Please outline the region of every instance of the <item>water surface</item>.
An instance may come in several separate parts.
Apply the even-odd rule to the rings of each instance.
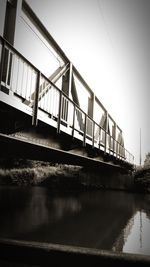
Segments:
[[[92,248],[105,249],[109,250],[150,255],[150,195],[136,194],[114,191],[105,191],[74,193],[64,194],[60,193],[54,194],[48,188],[40,187],[26,187],[22,188],[16,187],[0,187],[0,212],[1,216],[0,225],[0,237],[10,238],[24,240],[70,245]]]

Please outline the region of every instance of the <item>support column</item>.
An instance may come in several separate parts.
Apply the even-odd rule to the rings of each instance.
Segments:
[[[87,112],[89,116],[93,119],[94,115],[94,108],[95,98],[95,94],[93,94],[95,93],[91,94],[91,98],[88,98],[88,111]]]
[[[71,93],[72,79],[72,63],[68,63],[70,64],[70,66],[66,73],[63,75],[62,80],[62,92],[66,94],[69,98],[71,97]],[[62,114],[65,114],[65,119],[67,123],[68,119],[69,107],[70,107],[68,99],[64,96],[62,94],[61,106],[62,104]],[[61,117],[60,118],[61,120]]]
[[[72,64],[70,61],[69,65],[70,64],[69,70],[63,75],[62,86],[62,91],[69,97],[71,96],[72,80]]]
[[[20,19],[22,11],[22,0],[16,0],[17,4],[16,5],[16,18],[15,25],[14,40],[14,46],[15,46],[17,38],[17,32],[21,31],[20,30],[20,25],[19,27],[20,23]]]
[[[5,1],[7,2],[6,9],[5,18],[4,33],[4,37],[7,41],[13,45],[14,45],[15,42],[16,32],[19,31],[19,19],[21,15],[22,4],[22,0],[15,0],[13,1]]]
[[[0,35],[3,36],[4,32],[5,18],[6,12],[6,8],[7,0],[0,0]]]

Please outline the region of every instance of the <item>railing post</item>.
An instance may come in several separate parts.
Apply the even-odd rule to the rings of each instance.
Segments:
[[[61,118],[62,104],[62,91],[60,91],[59,102],[59,110],[57,122],[57,133],[60,133],[60,130]]]
[[[86,135],[87,121],[87,114],[85,114],[85,120],[84,131],[83,142],[83,146],[86,146]]]
[[[72,138],[74,138],[74,134],[75,126],[75,113],[76,107],[74,103],[73,117],[73,121],[72,130]]]
[[[2,80],[3,70],[4,64],[5,50],[5,42],[2,38],[1,40],[2,46],[1,55],[0,70],[0,91],[1,89],[2,83],[1,85]]]
[[[113,128],[114,126],[113,131],[113,139],[114,137],[113,142],[113,154],[115,157],[115,152],[116,148],[115,144],[116,140],[116,123],[114,123],[114,124]],[[116,152],[116,154],[117,154],[117,153]]]
[[[106,123],[105,136],[105,143],[104,152],[106,155],[107,147],[107,139],[108,125],[108,113],[106,110]]]
[[[105,141],[104,152],[106,155],[107,143],[107,132],[105,130]]]
[[[121,156],[120,149],[120,142],[119,145],[119,160],[120,158],[120,154]]]
[[[111,153],[111,142],[112,138],[111,140],[112,137],[109,133],[109,156]]]
[[[98,143],[99,147],[99,151],[100,150],[101,144],[101,139],[100,141],[101,137],[101,127],[99,125],[99,145]]]
[[[117,140],[116,141],[116,158],[118,158],[119,152],[119,144]]]
[[[95,134],[95,122],[93,120],[93,127],[92,131],[93,129],[92,134],[92,148],[94,148]]]
[[[39,70],[37,73],[37,80],[35,94],[34,102],[33,106],[33,110],[32,123],[33,126],[37,126],[38,122],[38,104],[39,98],[40,82],[41,74]]]

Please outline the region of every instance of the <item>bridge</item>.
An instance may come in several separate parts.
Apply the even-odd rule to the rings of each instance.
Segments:
[[[23,0],[18,1],[3,1],[1,9],[2,24],[0,31],[0,50],[1,54],[0,59],[0,141],[1,149],[0,154],[2,158],[8,156],[45,160],[78,165],[86,165],[90,164],[109,167],[132,169],[134,161],[133,155],[125,148],[122,131],[115,121],[106,109],[75,67],[50,34],[28,3]]]

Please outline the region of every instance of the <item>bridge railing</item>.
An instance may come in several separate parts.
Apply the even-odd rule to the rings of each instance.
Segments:
[[[133,164],[134,159],[130,152],[127,151],[122,144],[121,144],[89,116],[75,103],[43,74],[30,62],[12,46],[4,39],[0,37],[1,46],[0,81],[1,90],[12,97],[17,97],[18,101],[19,101],[30,108],[33,119],[33,124],[36,124],[38,119],[38,111],[40,111],[47,115],[49,119],[53,120],[57,129],[57,132],[64,131],[81,140],[84,146],[88,144],[116,158]]]
[[[20,54],[3,39],[1,39],[3,46],[2,44],[1,65],[1,86],[9,90],[8,93],[12,93],[11,92],[20,97],[25,101],[32,103],[34,100],[34,93],[36,89],[37,76],[37,72],[35,67],[28,61],[23,58]]]

